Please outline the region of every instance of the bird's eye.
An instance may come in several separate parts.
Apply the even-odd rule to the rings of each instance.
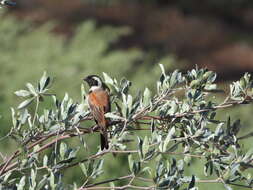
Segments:
[[[91,79],[93,79],[97,86],[101,86],[102,84],[101,80],[99,80],[101,79],[95,76]]]

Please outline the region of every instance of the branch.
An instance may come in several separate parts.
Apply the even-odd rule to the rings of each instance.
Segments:
[[[79,190],[86,188],[92,187],[103,184],[112,182],[121,180],[128,179],[133,177],[133,175],[128,175],[126,176],[120,177],[108,180],[107,180],[100,182],[92,184],[82,187],[79,188]]]

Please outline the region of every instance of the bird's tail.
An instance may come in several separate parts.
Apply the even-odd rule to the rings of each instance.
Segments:
[[[104,121],[100,123],[101,131],[100,137],[101,145],[101,150],[108,149],[109,147],[108,136],[107,131],[108,121],[105,119]]]
[[[101,150],[108,149],[109,148],[108,139],[107,133],[103,133],[103,135],[101,132],[100,136]]]

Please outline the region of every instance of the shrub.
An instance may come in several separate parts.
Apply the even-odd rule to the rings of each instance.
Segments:
[[[80,79],[87,74],[104,72],[113,73],[118,77],[129,73],[134,64],[142,58],[143,54],[140,50],[133,48],[122,50],[112,50],[111,45],[117,42],[120,37],[126,35],[131,31],[126,27],[108,27],[110,26],[97,27],[94,21],[87,21],[78,26],[72,38],[66,39],[62,36],[54,34],[51,31],[56,24],[48,23],[39,27],[28,21],[19,21],[13,17],[1,15],[0,30],[0,35],[5,37],[0,38],[0,85],[1,89],[0,94],[0,101],[1,105],[0,112],[3,117],[0,121],[3,126],[7,125],[9,118],[6,114],[11,103],[15,101],[14,96],[11,96],[12,92],[17,90],[27,81],[31,81],[46,70],[50,72],[58,80],[54,87],[62,97],[66,91],[70,92],[70,95],[76,98],[79,94],[80,82],[76,82],[76,78]],[[140,70],[138,66],[135,66],[136,70]]]
[[[251,74],[246,73],[239,81],[233,82],[230,86],[230,92],[221,104],[209,96],[220,91],[215,83],[216,73],[203,69],[194,69],[184,74],[178,71],[166,74],[164,68],[160,65],[162,71],[159,79],[156,83],[157,90],[154,96],[147,87],[143,92],[134,96],[129,92],[130,82],[125,79],[118,81],[104,73],[104,79],[111,91],[113,110],[105,115],[110,119],[110,149],[102,151],[96,147],[90,145],[89,138],[98,138],[93,135],[99,131],[98,126],[90,123],[92,119],[85,99],[81,102],[71,99],[67,93],[62,100],[52,91],[51,78],[44,74],[36,85],[27,82],[26,89],[15,91],[16,95],[23,99],[17,109],[12,109],[12,125],[8,138],[13,138],[19,145],[14,153],[0,165],[1,186],[2,189],[99,189],[197,189],[198,183],[221,183],[227,189],[242,187],[247,188],[252,188],[253,182],[250,170],[252,169],[253,155],[252,150],[242,151],[243,140],[252,136],[252,132],[244,135],[238,135],[241,128],[240,120],[233,121],[230,117],[217,119],[216,114],[219,109],[224,112],[225,108],[252,103],[253,94]],[[123,171],[124,175],[113,178],[110,170],[105,170],[104,163],[116,161],[120,156],[124,157],[126,168],[122,166],[115,169]],[[81,184],[73,182],[69,184],[64,183],[65,173],[78,167],[82,170]],[[196,171],[192,167],[190,176],[184,173],[196,159],[203,165],[203,172],[207,179],[200,178],[196,175]],[[75,139],[79,146],[74,147],[69,143],[69,139]],[[51,102],[47,108],[43,107],[45,100]],[[100,180],[102,175],[106,175],[107,179]],[[85,97],[85,92],[83,88],[81,97]],[[117,157],[111,156],[113,152]]]

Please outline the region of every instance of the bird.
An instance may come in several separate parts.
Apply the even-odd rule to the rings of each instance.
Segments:
[[[100,132],[101,150],[107,149],[109,148],[108,137],[107,129],[109,121],[105,118],[105,114],[111,110],[111,105],[110,100],[109,89],[99,76],[95,75],[89,75],[83,79],[86,83],[87,82],[90,88],[87,97],[89,107],[92,115],[95,121],[99,127],[100,128]]]
[[[0,3],[1,4],[3,5],[14,6],[16,5],[16,2],[14,2],[6,0],[2,0]]]

